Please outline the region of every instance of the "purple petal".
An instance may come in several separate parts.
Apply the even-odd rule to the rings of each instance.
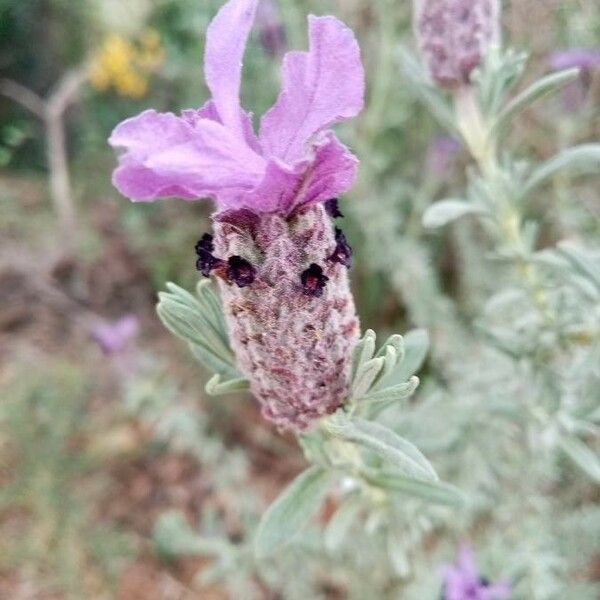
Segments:
[[[475,564],[473,551],[469,545],[464,543],[460,546],[458,554],[457,565],[464,577],[476,581],[479,579],[477,568]]]
[[[182,118],[192,125],[195,126],[200,119],[207,119],[223,123],[220,117],[215,104],[213,100],[209,100],[200,109],[186,109],[182,111]],[[251,114],[246,112],[240,108],[240,117],[245,141],[257,154],[263,154],[259,142],[253,129],[252,118]]]
[[[240,118],[240,108],[239,97],[241,78],[242,61],[248,37],[255,15],[258,0],[231,0],[219,10],[207,29],[204,69],[206,82],[211,92],[214,103],[223,124],[240,137],[243,136],[244,127]]]
[[[284,57],[282,90],[275,104],[264,116],[261,122],[260,140],[266,156],[279,158],[289,164],[303,157],[306,143],[316,133],[338,122],[356,116],[363,106],[364,86],[364,76],[358,44],[351,30],[333,17],[315,17],[311,15],[309,19],[309,52],[289,52]]]
[[[91,336],[94,340],[106,354],[114,354],[124,350],[130,340],[137,335],[139,328],[138,318],[133,315],[127,315],[111,323],[108,322],[96,325],[91,332]]]
[[[481,600],[503,600],[509,597],[511,593],[512,589],[508,583],[504,582],[499,582],[501,583],[492,584],[488,586],[481,590]]]
[[[146,111],[140,115],[125,121],[116,127],[108,142],[115,147],[123,147],[127,150],[120,158],[118,167],[113,174],[113,182],[120,192],[135,200],[148,201],[161,197],[174,195],[188,199],[211,197],[219,200],[221,195],[242,194],[253,188],[261,181],[265,165],[264,160],[235,135],[218,122],[207,119],[197,119],[193,125],[188,118],[180,118],[170,113],[158,113],[154,111]]]
[[[548,63],[553,70],[562,70],[575,67],[578,67],[582,69],[589,70],[600,67],[600,49],[570,48],[572,49],[561,50],[552,52],[548,58]]]
[[[337,139],[333,133],[329,132],[311,149],[312,156],[289,166],[275,158],[268,162],[264,177],[259,186],[244,198],[243,205],[259,212],[277,212],[288,213],[299,207],[330,199],[348,190],[352,185],[356,176],[358,161]]]

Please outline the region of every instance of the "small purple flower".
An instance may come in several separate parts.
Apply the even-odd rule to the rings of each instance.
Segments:
[[[506,583],[491,584],[478,574],[471,548],[464,543],[460,548],[456,564],[443,567],[444,586],[443,591],[443,600],[502,600],[509,597],[511,592],[510,586]]]
[[[107,322],[95,325],[90,332],[92,338],[106,355],[115,355],[124,351],[130,342],[137,334],[139,330],[139,323],[137,317],[133,315],[127,315],[113,322]]]
[[[469,84],[472,71],[480,65],[489,47],[499,40],[500,32],[499,15],[500,11],[499,0],[414,0],[414,27],[420,50],[429,70],[431,77],[440,87],[455,88]]]
[[[461,147],[460,143],[453,137],[444,135],[438,135],[432,139],[427,151],[426,162],[426,169],[428,174],[438,180],[443,180],[447,177],[453,160],[460,151]]]
[[[228,258],[227,277],[239,287],[242,288],[252,284],[256,277],[256,270],[250,262],[239,256],[235,255]]]
[[[342,218],[344,217],[343,213],[339,210],[338,201],[337,197],[332,199],[328,200],[324,203],[325,208],[328,215],[333,218]]]
[[[312,263],[307,269],[302,272],[301,277],[301,281],[305,295],[316,297],[322,296],[324,289],[329,278],[324,275],[322,267],[316,263]]]
[[[340,237],[335,236],[323,203],[348,190],[355,178],[358,161],[336,138],[330,126],[356,116],[363,106],[364,78],[359,48],[352,31],[335,18],[309,16],[309,50],[290,52],[283,57],[282,89],[274,105],[261,119],[258,135],[253,132],[251,117],[240,107],[239,96],[244,49],[257,10],[258,0],[231,0],[222,7],[207,29],[204,73],[212,98],[200,109],[183,111],[181,116],[149,110],[116,126],[108,142],[123,150],[112,180],[120,192],[136,201],[150,201],[170,195],[189,200],[213,198],[217,209],[213,216],[214,238],[206,234],[196,246],[198,268],[204,275],[217,274],[231,343],[240,372],[249,379],[252,392],[262,405],[263,415],[281,428],[306,430],[319,418],[336,410],[347,396],[352,351],[358,337],[359,327],[346,269],[328,256],[349,254]]]
[[[333,253],[328,258],[328,260],[338,263],[350,268],[352,264],[352,249],[348,243],[342,230],[336,227],[335,230],[335,236],[336,246]]]
[[[589,71],[600,68],[600,49],[571,48],[571,49],[558,50],[551,53],[548,58],[548,63],[553,70],[558,71],[573,68],[578,68]]]
[[[272,0],[262,0],[258,7],[256,16],[260,43],[266,53],[273,58],[277,57],[283,54],[286,48],[286,38],[285,29],[279,17],[276,6]]]
[[[573,68],[579,68],[580,72],[579,77],[564,88],[562,95],[562,101],[565,108],[568,112],[575,112],[581,109],[585,104],[592,81],[592,73],[600,68],[600,49],[594,49],[572,48],[573,49],[558,50],[551,53],[548,58],[548,63],[551,69],[557,71]]]

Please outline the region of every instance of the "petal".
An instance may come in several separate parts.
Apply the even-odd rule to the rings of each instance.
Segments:
[[[239,97],[241,78],[242,60],[250,30],[254,19],[258,0],[231,0],[219,10],[207,30],[204,66],[204,71],[206,82],[211,92],[214,103],[223,124],[242,138],[244,128],[240,118],[240,108]]]
[[[253,188],[261,180],[265,166],[264,160],[220,123],[206,119],[197,119],[193,125],[185,118],[180,118],[170,113],[157,113],[153,111],[147,111],[118,125],[109,139],[111,145],[125,148],[125,153],[119,158],[119,165],[113,176],[113,182],[120,192],[135,200],[147,201],[166,196],[176,196],[191,199],[209,196],[218,200],[221,195],[242,194]]]
[[[364,74],[360,58],[360,51],[352,31],[334,17],[315,17],[311,15],[309,19],[309,52],[290,52],[284,57],[282,90],[275,104],[264,116],[261,123],[260,140],[266,156],[279,158],[289,163],[302,157],[306,143],[315,133],[343,120],[356,116],[363,106],[364,86]]]
[[[195,125],[201,119],[207,119],[223,123],[213,100],[209,100],[200,109],[187,109],[182,111],[182,118],[192,125]],[[252,118],[251,114],[246,112],[240,108],[240,117],[242,124],[244,138],[247,144],[258,154],[262,154],[259,142],[253,130]]]
[[[468,578],[476,582],[479,578],[472,548],[467,543],[461,543],[458,554],[457,566],[463,574],[465,578]]]
[[[315,148],[315,156],[310,169],[310,173],[305,191],[294,206],[311,204],[335,197],[347,191],[354,183],[358,167],[358,160],[336,137],[333,133],[329,132]]]
[[[290,166],[275,158],[268,162],[264,177],[259,185],[243,199],[244,206],[259,212],[279,212],[287,214],[299,207],[330,199],[350,189],[355,179],[358,163],[357,159],[340,143],[331,131],[313,147],[311,156]]]

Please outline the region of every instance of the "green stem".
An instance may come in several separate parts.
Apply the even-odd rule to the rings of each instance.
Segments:
[[[459,129],[476,163],[483,178],[489,183],[491,188],[497,190],[496,203],[496,220],[500,235],[500,240],[506,244],[515,258],[515,268],[529,293],[531,299],[549,327],[554,323],[555,319],[535,265],[528,258],[529,252],[523,232],[522,216],[504,180],[501,166],[498,160],[497,142],[486,123],[480,108],[473,87],[465,86],[455,92],[455,107]]]

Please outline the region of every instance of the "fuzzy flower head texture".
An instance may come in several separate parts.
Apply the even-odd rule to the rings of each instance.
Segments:
[[[472,71],[480,65],[489,47],[500,39],[500,0],[414,0],[414,28],[420,51],[425,61],[431,77],[436,84],[444,88],[456,88],[469,84]]]
[[[358,161],[336,137],[329,127],[356,115],[363,106],[364,78],[358,45],[352,31],[335,18],[308,16],[309,51],[292,51],[283,56],[282,89],[273,107],[261,118],[258,136],[253,131],[251,116],[240,107],[239,98],[243,53],[258,6],[258,0],[231,0],[222,7],[207,29],[204,73],[212,98],[200,109],[183,111],[181,116],[149,110],[116,126],[109,142],[115,147],[124,149],[112,179],[116,187],[132,200],[149,201],[170,195],[190,200],[210,198],[216,203],[212,233],[205,233],[196,244],[197,268],[203,275],[217,277],[231,344],[239,371],[250,381],[251,391],[261,404],[263,415],[282,429],[307,430],[321,417],[335,411],[347,397],[352,351],[360,332],[347,274],[353,253],[341,229],[332,227],[331,219],[341,217],[335,198],[349,189],[355,178]]]
[[[462,544],[459,550],[457,561],[455,564],[445,566],[442,571],[444,580],[443,595],[443,600],[502,600],[510,597],[511,589],[507,583],[491,584],[478,574],[472,549],[466,544]]]

